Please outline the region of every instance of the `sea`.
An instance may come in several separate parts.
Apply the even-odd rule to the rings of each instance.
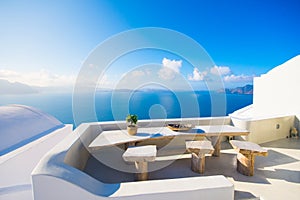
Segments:
[[[225,116],[252,103],[253,101],[253,95],[245,94],[228,94],[216,92],[204,91],[177,91],[151,90],[145,91],[98,91],[92,95],[92,101],[80,101],[80,105],[76,105],[78,101],[74,101],[73,93],[43,93],[20,95],[2,95],[0,99],[0,105],[19,104],[32,106],[52,115],[65,124],[73,124],[75,129],[81,122],[100,121],[104,121],[125,120],[127,114],[137,114],[139,119],[158,119],[175,118],[198,117]],[[90,113],[93,113],[95,117],[89,116]],[[88,102],[93,102],[93,105],[88,105]],[[83,120],[81,116],[87,116]],[[81,121],[76,120],[80,118]]]

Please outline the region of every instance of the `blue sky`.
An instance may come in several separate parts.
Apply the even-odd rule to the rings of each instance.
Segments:
[[[298,0],[250,0],[213,0],[209,1],[193,0],[178,1],[164,0],[100,0],[96,1],[86,0],[61,0],[42,1],[0,0],[0,79],[6,79],[12,81],[17,81],[33,85],[48,86],[56,86],[72,84],[80,70],[82,63],[88,56],[101,42],[117,33],[135,28],[150,27],[159,27],[171,29],[182,33],[192,38],[204,47],[222,73],[226,86],[231,87],[250,83],[253,77],[265,73],[300,53],[300,28],[299,24],[300,14],[300,4]],[[137,54],[149,62],[162,64],[164,58],[174,62],[182,60],[178,56],[167,53],[153,51],[147,55]],[[125,72],[136,62],[129,57],[125,65],[115,65],[107,74],[106,81],[115,82],[123,75],[117,71]],[[195,74],[199,76],[206,73],[202,71],[196,71],[184,61],[181,64],[180,71],[187,80]],[[196,79],[189,81],[196,83]],[[132,59],[138,59],[135,55]]]

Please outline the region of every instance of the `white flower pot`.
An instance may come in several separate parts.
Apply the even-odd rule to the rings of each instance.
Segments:
[[[135,126],[129,125],[131,126],[127,126],[127,128],[128,134],[133,135],[135,135],[137,132],[138,127],[136,126]]]

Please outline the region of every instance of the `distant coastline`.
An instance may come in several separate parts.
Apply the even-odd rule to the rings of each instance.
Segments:
[[[30,94],[34,94],[39,92],[38,90],[28,85],[22,83],[16,82],[10,82],[6,80],[2,79],[0,79],[0,94],[3,95],[8,95],[15,94],[13,95]]]
[[[230,88],[221,89],[219,92],[221,93],[232,94],[247,94],[252,95],[253,93],[253,85],[246,85],[242,87]]]
[[[73,89],[73,86],[34,86],[19,82],[11,82],[7,80],[3,79],[0,79],[0,95],[18,95],[16,96],[23,95],[37,94],[46,93],[72,93]]]

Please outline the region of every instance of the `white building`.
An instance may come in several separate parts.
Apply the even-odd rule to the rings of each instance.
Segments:
[[[299,76],[300,72],[300,54],[286,62],[272,69],[268,73],[254,79],[254,94],[253,99],[254,111],[254,115],[259,116],[272,116],[279,115],[283,116],[292,115],[296,115],[299,120],[300,114],[300,92],[299,88],[300,84],[300,80]]]
[[[254,84],[253,105],[246,107],[235,112],[230,115],[235,126],[248,129],[251,133],[247,139],[254,142],[259,143],[267,142],[282,138],[289,137],[291,128],[296,127],[299,131],[300,107],[300,94],[299,89],[300,81],[299,77],[300,71],[300,55],[299,55],[280,65],[274,68],[266,74],[262,75],[259,77],[254,78]]]

